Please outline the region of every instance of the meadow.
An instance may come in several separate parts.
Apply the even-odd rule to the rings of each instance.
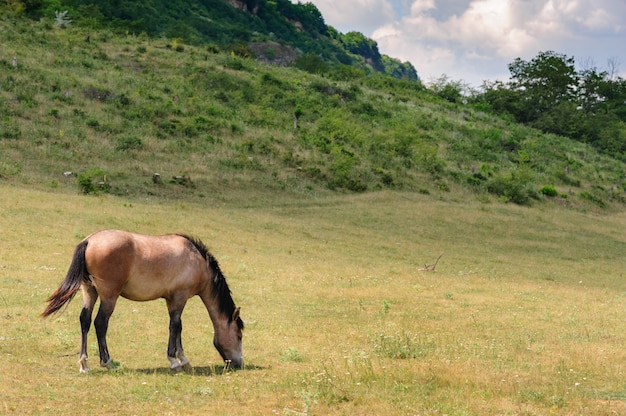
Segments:
[[[529,207],[463,198],[436,198],[418,193],[384,191],[353,195],[329,194],[304,196],[259,190],[231,190],[228,198],[206,197],[196,200],[80,195],[71,187],[45,191],[0,181],[0,414],[241,415],[325,415],[626,415],[626,282],[624,266],[626,216],[625,212],[582,212],[555,206]],[[90,333],[89,349],[93,370],[87,375],[78,372],[80,294],[63,314],[41,320],[46,298],[64,278],[75,245],[85,236],[104,227],[147,233],[185,232],[201,238],[220,262],[247,327],[244,332],[245,370],[227,372],[212,344],[212,326],[199,299],[191,299],[183,316],[183,344],[194,368],[191,372],[171,373],[165,357],[168,319],[164,301],[138,303],[120,299],[109,328],[109,349],[119,368],[112,370],[98,369],[95,332]],[[440,256],[435,270],[426,270]]]

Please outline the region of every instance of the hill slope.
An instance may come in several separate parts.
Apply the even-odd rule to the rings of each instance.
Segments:
[[[326,66],[337,67],[347,66],[367,73],[381,72],[395,77],[418,81],[417,72],[410,62],[405,62],[380,54],[376,43],[357,32],[351,32],[345,35],[326,25],[320,11],[311,3],[293,3],[288,0],[125,0],[114,2],[99,0],[62,0],[53,2],[45,1],[24,3],[25,14],[35,18],[45,17],[53,18],[63,9],[62,23],[69,20],[86,28],[108,28],[137,35],[143,33],[153,37],[163,37],[197,45],[209,44],[224,49],[254,55],[266,61],[282,64],[300,64],[315,71],[327,70]],[[296,56],[302,57],[302,62],[297,62]],[[289,50],[287,54],[281,53],[285,48]]]
[[[599,206],[625,202],[625,164],[601,155],[585,145],[517,125],[464,106],[439,100],[417,83],[373,75],[356,77],[349,81],[315,75],[295,69],[265,65],[254,60],[160,39],[101,31],[87,31],[78,27],[58,28],[46,21],[4,20],[0,22],[0,41],[4,46],[0,64],[0,180],[45,187],[78,189],[85,192],[110,192],[123,195],[205,197],[230,189],[272,190],[303,194],[333,191],[365,191],[388,189],[416,191],[442,198],[493,197],[522,204],[549,200],[578,207]]]

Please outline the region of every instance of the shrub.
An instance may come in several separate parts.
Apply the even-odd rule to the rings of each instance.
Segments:
[[[143,142],[140,138],[133,136],[128,136],[124,137],[119,137],[116,144],[115,149],[119,151],[140,150],[144,148]]]
[[[117,97],[117,101],[120,106],[129,106],[131,102],[129,97],[124,94],[121,94],[121,95]]]
[[[362,192],[367,190],[367,183],[363,180],[362,176],[357,168],[359,161],[354,153],[341,146],[336,146],[332,148],[331,153],[333,160],[330,166],[332,177],[329,184],[332,189],[346,189],[355,192]]]
[[[322,58],[315,54],[302,54],[295,58],[294,67],[313,74],[320,74],[328,71],[329,67],[327,63],[325,63]]]
[[[16,162],[6,161],[8,162],[0,161],[0,179],[7,178],[13,176],[14,176],[20,173],[22,169],[20,165]]]
[[[443,174],[446,166],[446,162],[437,155],[437,148],[423,148],[418,156],[419,163],[421,170],[430,174],[436,176]]]
[[[64,28],[70,26],[73,21],[69,18],[67,16],[68,10],[62,11],[55,10],[55,21],[54,25],[57,27]]]
[[[229,56],[227,60],[225,61],[224,66],[225,67],[233,70],[242,71],[247,69],[247,65],[246,64],[242,58],[234,54],[230,56]]]
[[[103,102],[105,102],[113,97],[113,93],[109,90],[97,87],[91,86],[86,88],[82,92],[85,97],[93,100],[97,100]]]
[[[487,187],[488,192],[502,198],[507,202],[512,202],[521,205],[528,205],[530,202],[530,193],[526,182],[517,177],[513,174],[507,175],[498,175],[488,182]]]
[[[233,55],[238,56],[242,58],[252,58],[254,57],[254,53],[249,49],[247,45],[238,45],[233,47],[231,51]]]
[[[86,125],[90,127],[95,128],[100,126],[100,124],[98,120],[94,118],[88,118],[86,121]]]
[[[77,179],[79,187],[84,194],[97,194],[100,190],[105,192],[110,190],[110,186],[107,181],[107,175],[105,171],[99,168],[93,168],[85,172],[79,174]]]
[[[7,116],[4,120],[0,121],[0,138],[9,139],[17,139],[21,137],[22,133],[19,125],[13,121]]]
[[[543,186],[540,190],[540,193],[548,197],[555,197],[559,194],[558,193],[554,186],[546,185],[547,186]]]

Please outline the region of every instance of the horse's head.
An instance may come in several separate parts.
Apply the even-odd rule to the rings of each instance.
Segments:
[[[215,326],[214,345],[226,363],[230,363],[231,368],[239,369],[243,367],[244,361],[242,343],[242,332],[244,325],[240,317],[240,308],[236,308],[229,319],[224,319],[220,324]]]

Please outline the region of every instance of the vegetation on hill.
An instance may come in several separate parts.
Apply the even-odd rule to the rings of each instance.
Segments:
[[[440,96],[453,102],[468,101],[485,111],[504,116],[546,132],[561,135],[589,144],[603,152],[626,162],[626,80],[616,75],[618,65],[614,62],[609,62],[609,68],[605,70],[585,64],[583,69],[576,70],[574,58],[552,51],[541,52],[529,62],[519,58],[509,64],[510,82],[486,82],[480,92],[471,92],[469,99],[463,92],[461,83],[450,82],[444,79],[437,86],[437,91]]]
[[[0,19],[0,41],[3,46],[0,64],[0,180],[49,187],[70,187],[87,193],[108,192],[122,195],[208,197],[230,187],[278,190],[309,195],[326,190],[358,192],[385,189],[416,191],[439,198],[495,198],[520,204],[548,201],[584,208],[626,202],[625,163],[597,152],[594,147],[552,134],[545,134],[511,120],[486,113],[481,106],[453,103],[438,97],[419,83],[384,76],[332,71],[321,76],[296,69],[264,64],[244,56],[181,43],[175,39],[138,36],[106,30],[89,30],[78,26],[58,27],[50,20]]]
[[[198,0],[194,1],[178,0],[161,1],[157,0],[126,0],[114,2],[99,0],[11,0],[6,3],[14,14],[22,14],[35,18],[45,17],[52,18],[59,12],[64,12],[73,23],[90,29],[107,28],[137,35],[143,33],[153,37],[164,37],[195,45],[209,44],[225,50],[237,49],[241,51],[247,48],[247,53],[262,55],[263,59],[282,64],[293,63],[293,55],[304,55],[324,66],[337,67],[348,66],[367,73],[379,72],[401,78],[418,81],[417,72],[410,62],[405,62],[380,54],[376,42],[357,32],[343,34],[326,25],[320,11],[311,3],[293,3],[288,0]],[[290,50],[287,55],[281,53],[282,49],[276,45],[288,46]]]

